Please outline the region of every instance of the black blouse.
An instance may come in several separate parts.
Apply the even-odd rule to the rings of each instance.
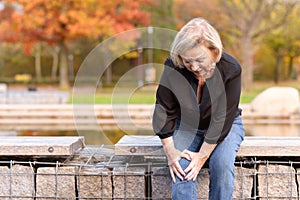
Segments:
[[[239,64],[234,58],[224,52],[219,62],[217,63],[215,71],[212,77],[206,80],[202,90],[200,102],[197,102],[197,95],[198,79],[195,78],[194,74],[185,68],[180,68],[175,66],[170,58],[166,58],[164,71],[161,77],[159,86],[156,93],[156,103],[153,118],[153,128],[155,133],[162,139],[172,136],[176,127],[176,122],[180,122],[186,124],[190,127],[197,129],[205,130],[205,141],[209,143],[219,143],[228,135],[235,117],[241,114],[241,109],[238,108],[239,104],[241,89],[241,68]]]

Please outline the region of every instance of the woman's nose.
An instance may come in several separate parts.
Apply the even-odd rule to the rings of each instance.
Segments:
[[[198,65],[194,62],[192,63],[191,64],[191,68],[194,72],[195,71],[198,69]]]

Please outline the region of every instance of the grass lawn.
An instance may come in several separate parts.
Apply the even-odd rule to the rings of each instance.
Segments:
[[[155,94],[156,88],[152,87],[153,88],[146,88],[141,88],[135,91],[131,94],[124,92],[124,94],[113,95],[113,88],[104,88],[100,89],[92,96],[88,96],[83,94],[79,96],[74,97],[73,103],[84,103],[107,104],[111,104],[113,99],[113,103],[118,103],[141,104],[155,104]],[[276,86],[273,82],[254,82],[251,90],[246,92],[242,92],[240,103],[249,103],[261,92],[266,89],[270,87],[278,86],[282,87],[283,86],[294,87],[300,91],[300,83],[296,81],[290,81],[286,82],[282,82]],[[71,99],[69,103],[72,103]]]
[[[156,89],[154,88],[141,88],[133,92],[124,92],[116,94],[113,94],[113,92],[114,88],[101,88],[96,91],[95,94],[91,95],[82,94],[74,96],[73,98],[73,102],[72,101],[72,99],[70,99],[70,103],[88,103],[103,104],[119,103],[126,104],[153,104],[155,101],[155,93]]]

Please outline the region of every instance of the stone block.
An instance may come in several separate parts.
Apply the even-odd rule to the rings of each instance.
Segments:
[[[295,169],[290,166],[270,164],[268,165],[259,165],[258,170],[258,193],[259,197],[262,197],[259,199],[287,199],[298,199],[297,194],[297,187],[296,180],[295,175],[296,177]]]
[[[34,177],[34,170],[32,167],[19,165],[13,165],[11,171],[11,183],[12,199],[17,200],[28,199],[26,200],[33,199],[33,198],[35,194]]]
[[[153,173],[152,174],[152,198],[155,199],[159,199],[163,200],[167,199],[171,199],[171,187],[172,181],[168,167],[155,167],[153,168],[152,169]]]
[[[156,167],[158,168],[153,168],[152,181],[152,198],[155,199],[171,199],[171,195],[172,191],[171,190],[172,180],[169,172],[169,168],[167,167]],[[207,168],[203,168],[200,172],[197,178],[197,189],[198,199],[208,199],[209,187],[209,177],[208,170]]]
[[[0,136],[0,149],[1,147],[0,155],[3,156],[70,156],[76,152],[80,149],[84,147],[84,137],[59,136],[55,137],[53,136],[49,137],[39,136],[17,136],[19,137],[11,136]]]
[[[53,200],[58,199],[66,199],[70,200],[76,198],[75,189],[75,167],[41,167],[37,169],[36,186],[36,190],[37,200],[46,199],[42,197],[48,197],[47,199]]]
[[[7,200],[9,199],[10,193],[10,169],[8,167],[4,166],[0,166],[0,181],[1,179],[0,184],[0,199]]]
[[[300,199],[300,168],[298,168],[296,169],[297,173],[297,177],[298,187],[298,196]]]
[[[168,167],[157,167],[153,169],[152,180],[152,199],[171,199],[171,179]],[[236,167],[235,171],[236,175],[235,184],[235,189],[233,195],[233,199],[246,199],[251,198],[251,193],[253,185],[253,178],[254,170],[240,167]],[[197,189],[198,199],[208,199],[209,195],[209,174],[207,168],[203,168],[200,172],[197,178]]]
[[[95,199],[108,199],[106,200],[112,199],[112,178],[111,180],[112,175],[110,171],[109,170],[105,168],[84,167],[79,171],[79,175],[76,177],[77,181],[77,186],[79,198],[82,200]]]
[[[196,178],[197,184],[197,189],[198,199],[208,199],[209,193],[209,175],[208,170],[207,168],[203,168],[199,173],[197,179]]]
[[[35,195],[34,180],[34,174],[35,176],[34,169],[31,167],[19,165],[16,165],[12,166],[12,195],[15,196],[29,197],[25,199],[33,199],[34,195]],[[23,199],[25,198],[13,198],[16,199]]]
[[[144,199],[145,197],[145,168],[137,167],[127,167],[123,166],[125,167],[117,167],[113,169],[113,197],[119,199],[117,198],[126,199]]]
[[[251,194],[253,186],[254,174],[254,169],[252,169],[241,167],[235,167],[235,179],[234,188],[233,199],[251,199]]]
[[[0,167],[0,199],[6,200],[10,199],[17,200],[26,199],[28,200],[33,198],[35,194],[34,181],[34,169],[30,167],[26,166],[18,165],[13,165],[11,169],[7,167],[3,166]]]

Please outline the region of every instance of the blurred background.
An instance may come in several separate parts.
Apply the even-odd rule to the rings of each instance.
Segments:
[[[202,17],[208,20],[220,33],[225,51],[233,55],[240,63],[243,69],[241,105],[252,118],[245,123],[247,135],[258,136],[300,136],[299,118],[300,62],[300,2],[296,0],[229,0],[114,0],[110,1],[104,0],[0,0],[0,95],[1,99],[0,126],[3,135],[78,135],[76,127],[66,128],[61,119],[69,123],[65,118],[70,115],[70,107],[64,109],[63,105],[96,103],[100,105],[112,103],[112,95],[115,85],[126,72],[139,65],[150,63],[158,63],[163,64],[170,52],[160,49],[145,48],[140,44],[140,34],[123,39],[121,43],[116,43],[109,51],[117,51],[120,46],[127,48],[129,52],[112,61],[99,81],[91,103],[88,98],[72,98],[72,89],[77,73],[88,54],[100,43],[117,34],[137,28],[147,28],[148,43],[162,42],[151,38],[155,27],[178,30],[188,21],[195,17]],[[131,81],[139,88],[130,97],[130,104],[145,105],[153,105],[155,101],[155,92],[157,84],[150,84],[158,82],[163,66],[153,66],[137,73]],[[114,143],[125,134],[154,134],[149,127],[133,132],[108,128],[99,133],[90,129],[85,131],[88,144]],[[279,110],[266,116],[267,112],[260,108],[254,107],[253,101],[262,91],[273,87],[282,87],[295,90],[275,92],[272,97],[279,100],[263,99],[262,101],[273,106],[286,104],[292,99],[293,109],[286,111]],[[34,116],[38,118],[44,116],[40,110],[48,107],[48,111],[43,111],[50,119],[51,123],[44,121],[39,122]],[[53,118],[61,123],[55,128],[50,124],[55,124]],[[284,96],[289,100],[283,100],[279,98]],[[27,118],[20,120],[20,115]],[[52,106],[60,103],[59,107]],[[33,118],[33,122],[28,121]],[[40,114],[31,114],[35,112]]]

